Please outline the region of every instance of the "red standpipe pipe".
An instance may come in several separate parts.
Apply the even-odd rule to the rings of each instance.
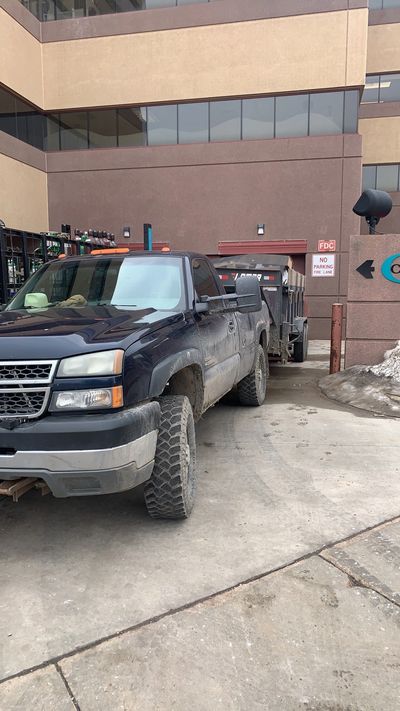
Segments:
[[[335,303],[332,306],[331,342],[330,361],[330,374],[334,374],[340,372],[341,368],[341,354],[342,338],[343,316],[343,304]]]

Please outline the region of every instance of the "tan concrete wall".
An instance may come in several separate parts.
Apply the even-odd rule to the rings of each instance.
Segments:
[[[363,137],[363,164],[400,163],[400,116],[384,117],[359,120],[359,131]]]
[[[297,91],[363,85],[365,75],[367,31],[367,9],[350,10],[209,26],[182,28],[175,30],[47,43],[42,46],[44,62],[45,109],[57,109],[139,103],[165,102],[214,97]]]
[[[48,206],[47,177],[46,173],[26,164],[13,159],[0,153],[0,185],[1,205],[0,216],[7,226],[22,230],[40,232],[48,229]]]
[[[42,48],[40,42],[34,37],[6,12],[0,8],[0,83],[11,89],[39,107],[43,107],[42,55]]]
[[[368,45],[367,68],[367,73],[370,74],[400,71],[400,24],[386,24],[370,26],[368,32]]]

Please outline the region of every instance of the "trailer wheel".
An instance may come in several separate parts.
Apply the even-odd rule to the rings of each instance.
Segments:
[[[238,383],[238,393],[239,401],[242,405],[251,406],[260,406],[264,403],[266,396],[268,372],[268,367],[265,354],[263,347],[259,344],[258,348],[255,366],[251,373]]]
[[[160,398],[161,418],[153,473],[144,490],[145,502],[149,515],[153,518],[180,519],[188,518],[192,510],[194,504],[196,484],[196,450],[195,433],[193,413],[189,400],[186,396],[167,396]]]
[[[294,361],[300,363],[304,362],[307,358],[308,352],[308,346],[309,342],[308,335],[308,324],[304,322],[303,334],[302,339],[294,343],[293,357]]]

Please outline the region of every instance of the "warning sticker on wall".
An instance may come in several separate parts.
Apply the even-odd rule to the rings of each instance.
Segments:
[[[312,264],[312,277],[335,277],[335,254],[314,254]]]

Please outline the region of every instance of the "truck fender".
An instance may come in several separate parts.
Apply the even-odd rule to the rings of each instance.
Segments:
[[[157,397],[163,393],[167,384],[172,377],[174,375],[185,368],[194,365],[200,368],[204,383],[204,370],[202,364],[202,356],[199,350],[195,349],[187,349],[173,354],[162,361],[155,366],[152,373],[150,385],[150,397]]]

